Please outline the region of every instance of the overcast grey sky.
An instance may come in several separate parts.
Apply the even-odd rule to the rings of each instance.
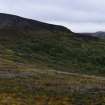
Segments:
[[[4,13],[8,13],[17,15],[38,20],[45,22],[56,24],[63,25],[69,28],[73,31],[78,32],[88,32],[101,31],[105,31],[105,0],[0,0],[0,12]]]

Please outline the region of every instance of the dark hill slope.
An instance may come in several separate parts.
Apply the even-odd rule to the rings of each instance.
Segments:
[[[0,14],[0,58],[4,61],[13,62],[17,64],[19,63],[23,64],[32,65],[36,65],[41,68],[47,67],[52,69],[56,69],[66,71],[79,73],[92,74],[101,75],[105,75],[105,41],[97,38],[95,37],[87,36],[87,37],[80,34],[76,34],[72,32],[66,28],[62,26],[53,25],[40,22],[29,19],[22,18],[17,16],[5,14]],[[4,66],[2,64],[2,62],[0,66]]]
[[[34,30],[38,31],[42,29],[43,30],[58,31],[66,31],[70,32],[71,31],[66,28],[62,26],[49,24],[46,23],[46,24],[39,21],[31,20],[33,19],[28,19],[13,15],[6,14],[0,13],[0,29],[5,28],[11,28],[23,30],[23,29],[29,31],[33,30],[36,31]]]

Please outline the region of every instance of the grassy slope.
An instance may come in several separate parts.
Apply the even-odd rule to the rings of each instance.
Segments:
[[[5,28],[0,29],[0,105],[57,105],[105,105],[105,77],[88,76],[83,74],[105,76],[105,62],[104,60],[105,56],[104,51],[105,53],[105,41],[100,39],[89,38],[79,37],[75,37],[73,33],[69,31],[65,30],[60,30],[54,29],[52,30],[48,28],[37,30],[33,28],[26,28],[20,29],[12,27]],[[69,72],[68,74],[63,72]],[[75,72],[77,74],[71,74]],[[59,70],[57,71],[54,70]]]
[[[104,46],[105,42],[103,40],[97,39],[93,40],[89,40],[81,38],[73,37],[72,34],[68,33],[58,32],[60,33],[54,33],[47,31],[42,32],[38,32],[33,36],[29,36],[24,32],[9,31],[8,34],[7,33],[7,31],[3,31],[4,36],[0,38],[0,50],[1,48],[0,56],[1,54],[0,61],[0,66],[1,70],[5,70],[3,76],[0,76],[0,104],[3,105],[7,104],[8,105],[45,105],[43,104],[50,105],[94,105],[101,104],[99,105],[105,104],[105,82],[104,78],[90,77],[82,75],[81,73],[95,75],[99,75],[104,76]],[[80,75],[66,74],[58,73],[51,70],[49,69],[55,69],[61,71],[65,71],[69,72],[80,73]],[[27,76],[19,76],[19,75],[12,77],[9,74],[13,73],[15,74],[22,73],[22,71],[26,72],[27,71],[33,75]],[[5,74],[7,69],[9,73],[5,76]],[[16,36],[12,36],[11,38],[11,33],[13,35],[18,35]],[[7,36],[5,35],[10,35],[9,37],[5,37]],[[33,35],[31,34],[33,33],[29,34],[28,35]]]
[[[28,72],[30,70],[31,75],[29,76],[25,76],[25,75],[21,77],[20,75],[16,75],[16,74],[20,73],[21,74],[22,72],[15,69],[14,70],[10,70],[9,73],[14,73],[15,75],[14,77],[13,77],[6,75],[6,77],[4,76],[1,77],[1,73],[0,76],[0,104],[3,105],[45,105],[87,105],[104,105],[105,103],[105,79],[100,77],[100,78],[95,77],[83,76],[81,75],[65,74],[47,70],[37,69],[33,69],[27,68]],[[24,74],[26,71],[26,69],[24,68],[25,69]]]
[[[42,67],[47,67],[55,69],[57,69],[70,72],[88,74],[96,75],[100,75],[104,76],[105,74],[105,53],[104,55],[105,49],[105,41],[100,39],[90,39],[79,37],[81,38],[75,37],[74,37],[73,33],[69,32],[57,31],[58,32],[48,30],[32,31],[27,31],[29,32],[23,31],[25,32],[18,30],[12,30],[8,29],[4,30],[0,30],[0,47],[1,51],[0,54],[3,59],[5,59],[13,61],[17,63],[25,63],[37,65],[39,64],[39,66],[42,65]]]

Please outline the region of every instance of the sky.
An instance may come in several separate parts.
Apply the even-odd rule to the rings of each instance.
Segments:
[[[38,20],[44,22],[61,25],[68,27],[71,30],[75,32],[92,32],[101,31],[105,31],[105,0],[0,0],[0,13],[6,13],[18,15],[24,17],[33,19]]]

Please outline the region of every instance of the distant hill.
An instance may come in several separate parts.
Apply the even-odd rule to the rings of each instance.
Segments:
[[[78,33],[81,34],[83,36],[87,37],[87,36],[91,37],[89,36],[94,37],[101,38],[105,38],[105,32],[101,31],[98,31],[94,33]]]
[[[36,65],[36,67],[43,68],[49,68],[58,70],[71,72],[78,73],[90,74],[99,75],[105,75],[105,41],[100,39],[96,37],[85,34],[74,33],[70,30],[63,26],[49,24],[29,19],[24,18],[17,16],[6,14],[0,14],[0,59],[2,59],[1,65],[3,68],[4,61],[8,61],[7,64],[9,65],[10,61],[16,64]],[[6,66],[5,64],[4,69]]]
[[[105,32],[101,31],[94,33],[91,34],[94,36],[102,38],[105,38]]]

